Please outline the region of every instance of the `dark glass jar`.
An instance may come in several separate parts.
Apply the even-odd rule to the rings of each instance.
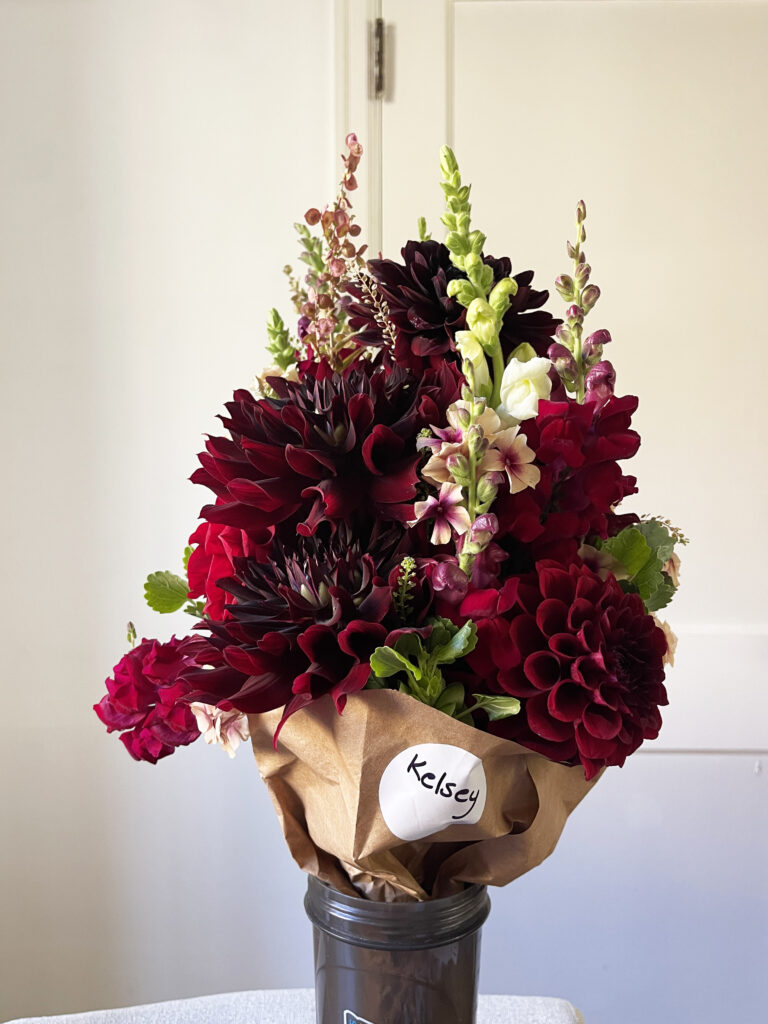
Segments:
[[[305,907],[314,929],[317,1024],[475,1024],[481,928],[491,909],[486,887],[472,886],[450,897],[423,902],[383,903],[347,896],[310,875]]]

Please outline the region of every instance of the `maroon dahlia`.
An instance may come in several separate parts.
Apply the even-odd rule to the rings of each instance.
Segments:
[[[362,690],[370,674],[368,660],[376,647],[386,642],[392,603],[388,576],[404,552],[405,533],[396,524],[387,529],[375,527],[369,537],[355,537],[345,525],[332,535],[295,539],[291,548],[276,541],[270,561],[262,564],[252,559],[235,559],[235,576],[218,583],[232,597],[226,622],[207,622],[219,667],[190,673],[187,677],[197,699],[226,705],[247,713],[260,713],[286,705],[284,718],[329,692],[341,712],[348,693]]]
[[[193,481],[209,487],[217,496],[216,504],[205,506],[200,514],[206,521],[235,527],[261,539],[266,533],[279,539],[314,535],[321,523],[366,523],[372,520],[405,522],[410,518],[418,480],[416,438],[420,430],[431,423],[443,423],[445,409],[458,396],[457,376],[447,365],[418,377],[401,368],[390,369],[365,363],[338,374],[307,373],[300,381],[270,379],[278,397],[257,399],[248,391],[237,391],[222,420],[230,437],[211,437],[199,457],[202,466],[192,476]]]
[[[442,243],[430,241],[409,241],[401,251],[403,263],[382,259],[369,261],[368,268],[376,283],[379,296],[386,304],[396,337],[394,357],[398,364],[417,370],[427,366],[438,366],[446,360],[459,362],[454,333],[465,328],[466,310],[447,294],[448,282],[465,275],[451,264],[449,251]],[[505,317],[500,337],[503,352],[506,357],[522,342],[530,343],[539,355],[544,355],[560,322],[540,308],[548,299],[548,291],[537,291],[531,288],[532,270],[515,275],[518,290]],[[359,284],[348,286],[352,299],[347,306],[351,328],[357,332],[357,342],[362,346],[379,346],[386,340],[379,323],[380,313]],[[485,262],[493,268],[496,282],[511,275],[511,261],[506,258],[485,257]]]
[[[478,645],[467,659],[488,692],[506,693],[523,699],[521,714],[490,725],[490,731],[513,740],[556,761],[583,764],[588,779],[606,765],[619,765],[646,740],[657,737],[661,723],[659,705],[667,705],[663,660],[667,647],[665,633],[645,610],[640,596],[624,592],[612,575],[605,581],[586,566],[573,564],[567,570],[552,562],[539,562],[535,572],[520,580],[516,602],[509,612],[478,620]]]

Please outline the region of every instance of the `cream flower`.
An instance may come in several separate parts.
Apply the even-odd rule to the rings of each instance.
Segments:
[[[492,439],[492,447],[487,456],[491,456],[495,450],[498,454],[498,464],[488,462],[487,470],[505,471],[509,481],[509,490],[512,495],[530,487],[535,487],[539,482],[541,475],[539,468],[531,464],[535,457],[535,453],[527,444],[525,436],[518,434],[519,427],[515,426],[503,430]]]
[[[535,357],[525,362],[513,358],[506,367],[501,381],[501,402],[496,411],[505,426],[512,426],[523,421],[537,416],[539,399],[548,399],[551,392],[552,383],[548,373],[552,365],[550,360],[542,357]]]
[[[199,702],[194,702],[189,706],[196,718],[198,727],[203,736],[204,741],[208,744],[220,745],[230,758],[234,757],[235,753],[241,742],[249,739],[249,730],[247,716],[235,710],[224,711],[214,706]]]

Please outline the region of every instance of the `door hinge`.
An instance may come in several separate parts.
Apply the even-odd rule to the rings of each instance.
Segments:
[[[373,43],[373,90],[374,98],[378,99],[383,97],[386,91],[385,72],[385,24],[383,18],[376,18],[374,22]]]

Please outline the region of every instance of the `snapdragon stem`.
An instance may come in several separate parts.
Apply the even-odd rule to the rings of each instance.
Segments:
[[[490,404],[492,409],[496,409],[501,403],[501,390],[502,378],[505,370],[504,359],[499,338],[497,336],[495,344],[492,350],[493,378],[493,387]]]

